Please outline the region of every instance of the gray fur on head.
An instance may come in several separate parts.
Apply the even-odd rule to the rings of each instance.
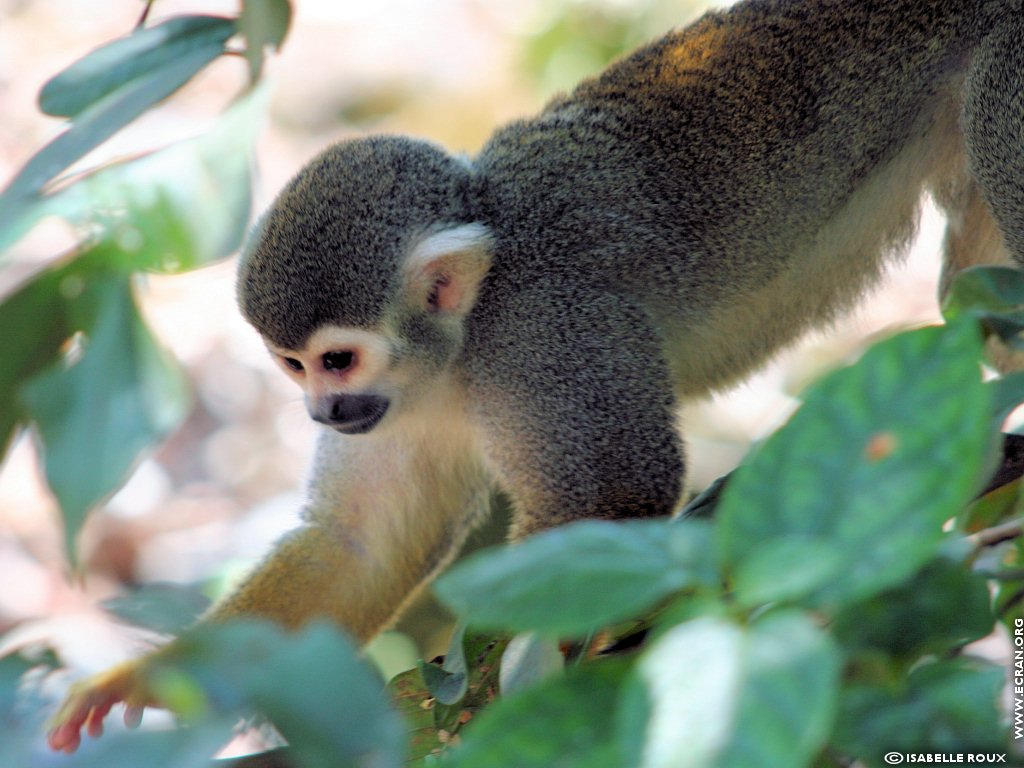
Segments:
[[[257,226],[240,263],[237,297],[243,314],[265,338],[285,349],[300,349],[312,332],[325,323],[369,328],[378,323],[396,294],[399,266],[413,239],[441,223],[457,224],[472,221],[466,196],[472,172],[469,165],[427,142],[400,137],[372,137],[340,143],[329,148],[310,163],[289,183]]]

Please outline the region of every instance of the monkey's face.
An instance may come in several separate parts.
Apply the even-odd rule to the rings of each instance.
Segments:
[[[476,223],[440,228],[416,239],[400,266],[396,291],[378,323],[372,328],[343,327],[332,323],[322,324],[299,349],[286,349],[265,336],[265,343],[284,372],[302,388],[311,418],[344,434],[363,434],[377,428],[395,414],[413,410],[452,383],[450,374],[462,348],[466,318],[474,306],[480,285],[489,267],[491,239],[486,228]]]
[[[363,330],[324,326],[312,335],[306,345],[300,350],[282,349],[268,342],[271,353],[287,375],[303,389],[307,409],[312,419],[346,434],[362,434],[374,429],[387,415],[394,395],[394,385],[389,385],[388,375],[393,357],[393,344],[384,335]]]

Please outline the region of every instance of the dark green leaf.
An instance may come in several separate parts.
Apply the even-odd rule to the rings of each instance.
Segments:
[[[42,111],[53,116],[74,117],[97,101],[133,81],[160,69],[166,68],[182,57],[192,56],[198,51],[205,52],[208,62],[222,52],[226,42],[235,32],[235,21],[228,18],[204,15],[191,15],[172,18],[151,27],[137,29],[127,36],[113,41],[89,53],[49,80],[40,91],[39,104]]]
[[[844,754],[861,759],[871,766],[882,765],[881,756],[887,752],[946,752],[959,753],[973,750],[1006,751],[1006,728],[1000,724],[999,695],[1005,678],[1003,669],[976,661],[959,659],[928,664],[914,669],[904,686],[893,688],[856,684],[843,693],[840,716],[834,744]]]
[[[944,327],[927,328],[901,334],[870,349],[858,364],[832,374],[807,393],[805,404],[786,426],[764,443],[732,478],[718,508],[718,549],[722,562],[737,572],[764,547],[826,547],[836,561],[834,567],[802,572],[801,593],[818,583],[806,599],[811,605],[835,605],[859,600],[906,580],[933,557],[943,536],[942,527],[977,493],[994,438],[987,390],[982,384],[977,360],[981,345],[973,322],[963,321]]]
[[[905,584],[861,602],[847,606],[836,615],[833,631],[840,643],[853,650],[878,649],[890,655],[908,659],[927,653],[942,655],[989,634],[995,622],[986,580],[961,564],[939,559],[930,564]]]
[[[575,523],[541,534],[513,546],[472,555],[441,577],[435,586],[436,593],[472,625],[523,630],[534,629],[557,636],[580,636],[610,623],[637,615],[680,589],[714,581],[710,549],[710,526],[702,521],[662,521],[601,522],[594,521]]]
[[[27,419],[16,394],[19,384],[59,360],[62,347],[73,333],[65,313],[66,296],[80,290],[83,283],[76,266],[64,266],[36,277],[0,304],[0,358],[5,362],[0,368],[0,445],[5,454],[17,425]]]
[[[1015,408],[1024,403],[1024,371],[1016,371],[986,383],[991,393],[993,404],[994,420],[997,425],[1001,425]]]
[[[614,740],[615,703],[625,668],[620,662],[601,661],[575,669],[564,677],[540,684],[520,693],[499,699],[468,725],[461,744],[447,755],[453,768],[623,768],[634,763],[620,754]]]
[[[103,602],[104,609],[125,621],[166,634],[178,634],[195,623],[200,614],[209,606],[210,600],[194,587],[170,583],[149,583],[129,595],[110,599]]]
[[[251,79],[255,82],[260,76],[263,64],[264,48],[268,46],[279,49],[287,34],[290,26],[292,9],[289,0],[244,0],[241,14],[238,23],[240,32],[246,39],[245,55],[249,63]]]
[[[136,308],[127,276],[111,275],[105,280],[96,278],[72,306],[85,316],[79,325],[85,332],[84,349],[78,361],[58,361],[23,384],[20,397],[26,412],[37,425],[42,442],[47,479],[64,512],[68,542],[72,542],[89,508],[116,489],[126,476],[142,450],[168,434],[186,414],[187,400],[183,377],[150,334]]]
[[[463,644],[466,626],[460,622],[453,633],[442,667],[431,663],[421,662],[419,668],[428,690],[440,703],[447,705],[455,705],[465,696],[468,686],[468,672]]]
[[[1002,313],[1013,312],[1024,308],[1024,278],[1018,268],[1005,266],[976,266],[965,269],[958,273],[943,303],[944,314],[948,317],[955,317],[963,313],[979,312],[992,313]]]
[[[621,704],[620,733],[623,753],[641,757],[634,764],[666,766],[685,765],[706,768],[773,768],[783,765],[792,768],[808,765],[826,740],[835,716],[841,658],[827,637],[805,615],[790,611],[768,614],[746,629],[721,618],[700,618],[667,631],[645,650]]]
[[[943,303],[943,313],[949,320],[965,316],[980,318],[988,331],[995,333],[1004,341],[1017,348],[1021,347],[1020,333],[1024,328],[1024,276],[1018,268],[998,266],[975,266],[958,273]]]

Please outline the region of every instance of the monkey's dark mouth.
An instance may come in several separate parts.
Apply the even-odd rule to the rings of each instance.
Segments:
[[[363,434],[372,430],[381,420],[384,416],[387,410],[387,404],[384,404],[380,409],[360,419],[344,423],[330,425],[338,432],[351,435],[356,434]]]
[[[321,399],[309,412],[313,419],[344,434],[362,434],[370,431],[379,423],[389,409],[389,398],[373,394],[338,394]]]

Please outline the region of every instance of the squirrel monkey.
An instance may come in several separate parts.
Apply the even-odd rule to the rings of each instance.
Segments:
[[[209,612],[206,622],[253,614],[293,627],[327,616],[363,642],[372,636],[448,561],[483,513],[493,484],[505,490],[514,505],[513,538],[580,518],[669,515],[680,503],[685,457],[675,418],[677,402],[734,383],[806,329],[821,327],[874,284],[886,259],[912,237],[922,196],[930,192],[949,216],[944,284],[965,265],[1024,261],[1024,0],[747,0],[641,48],[547,105],[539,115],[500,128],[473,160],[459,159],[428,143],[397,137],[368,137],[331,146],[292,180],[257,226],[239,266],[238,303],[286,374],[303,389],[310,417],[322,423],[303,526],[284,538],[244,583]],[[82,727],[94,733],[115,701],[136,709],[156,703],[145,686],[145,656],[77,685],[54,720],[52,747],[74,750]]]

